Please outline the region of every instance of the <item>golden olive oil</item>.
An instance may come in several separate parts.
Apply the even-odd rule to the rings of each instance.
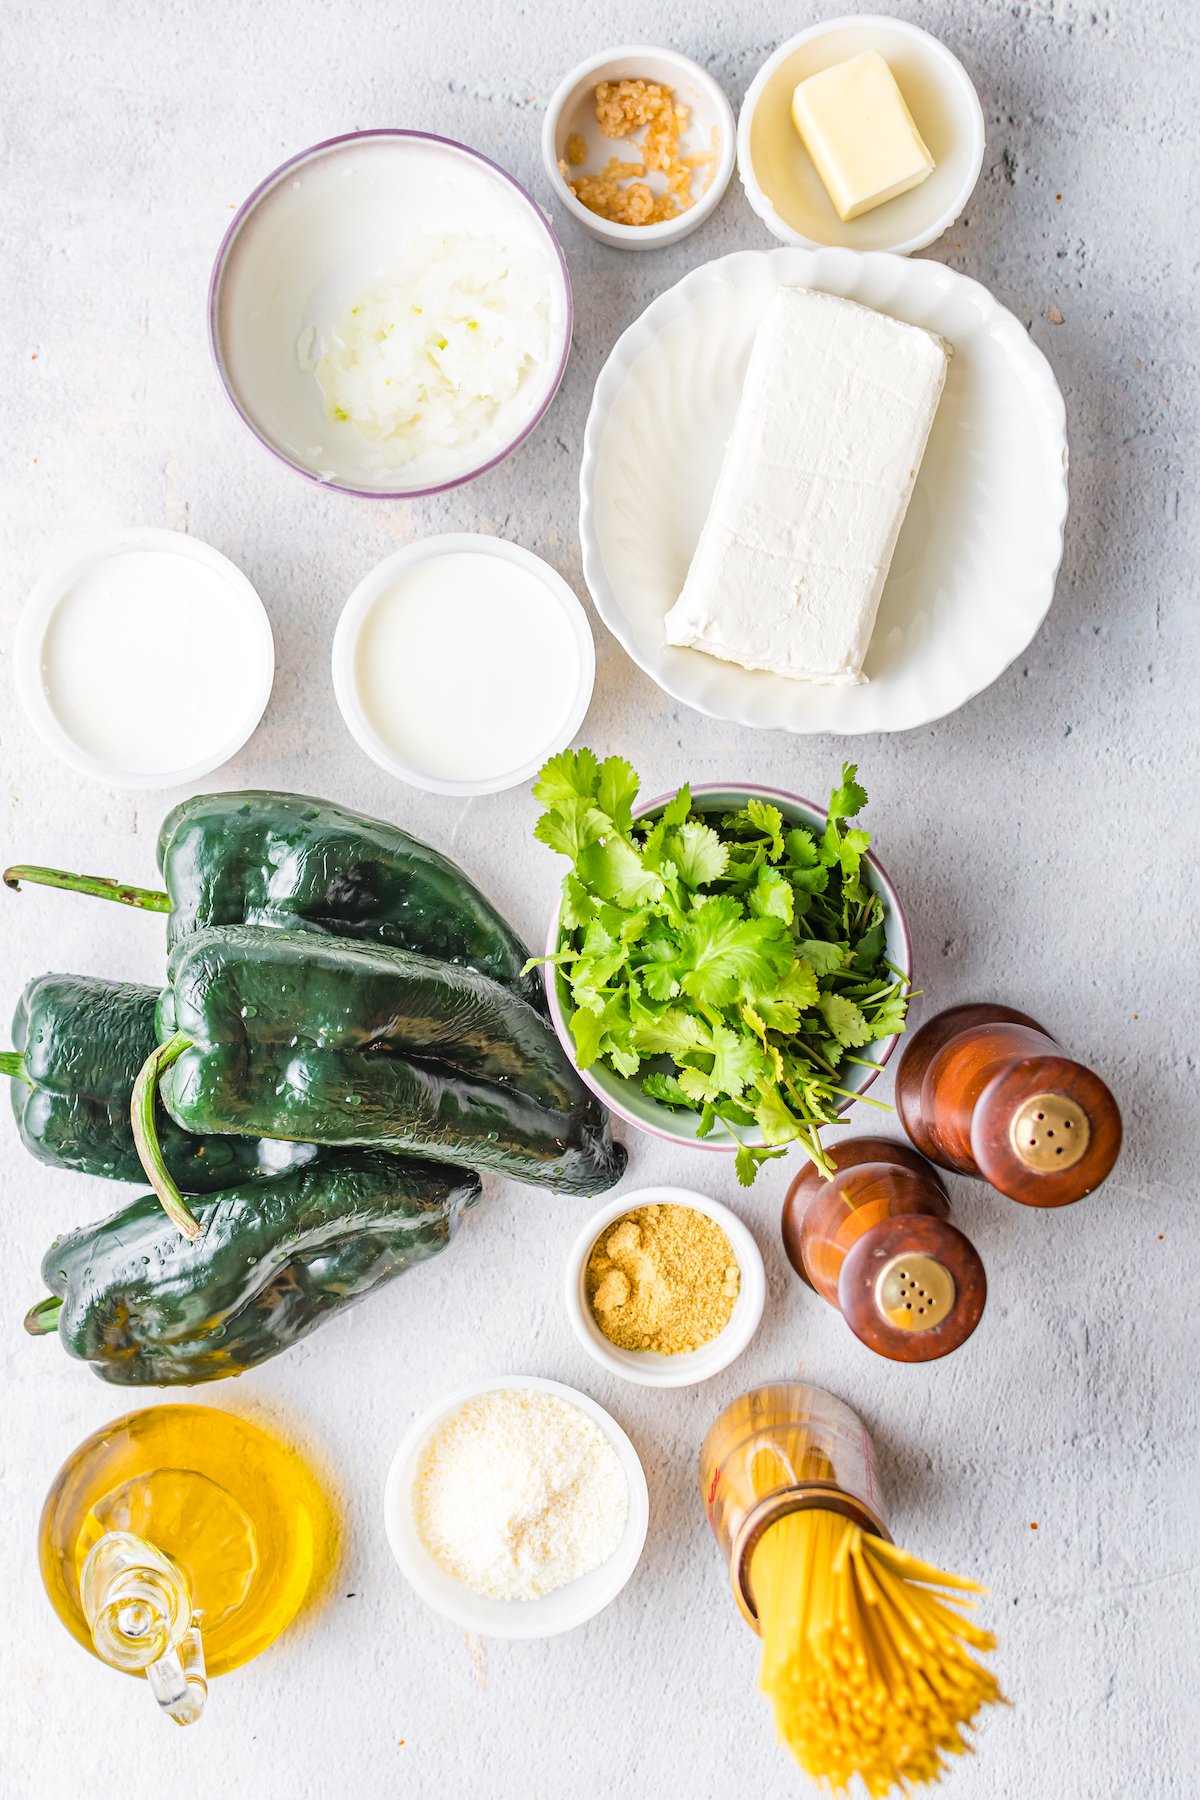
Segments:
[[[236,1668],[267,1648],[288,1626],[328,1564],[332,1548],[332,1513],[314,1477],[300,1456],[252,1422],[211,1407],[166,1404],[124,1415],[91,1436],[73,1452],[57,1475],[44,1506],[39,1527],[39,1558],[43,1580],[54,1608],[76,1639],[99,1656],[81,1599],[80,1580],[89,1553],[109,1533],[132,1533],[174,1564],[186,1584],[210,1677]]]

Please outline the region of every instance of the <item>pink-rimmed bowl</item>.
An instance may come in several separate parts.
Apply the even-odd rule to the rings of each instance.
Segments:
[[[311,481],[358,497],[396,499],[440,492],[472,480],[505,459],[534,429],[555,397],[571,346],[572,296],[566,260],[544,212],[513,176],[481,153],[451,139],[412,130],[380,129],[347,134],[317,144],[282,164],[255,189],[234,218],[216,256],[208,293],[209,345],[226,394],[244,424],[273,455]],[[330,419],[314,369],[314,348],[356,302],[389,277],[392,261],[407,236],[452,233],[495,237],[529,255],[533,267],[545,270],[548,325],[546,353],[481,441],[405,463],[361,435],[352,422]]]
[[[672,1143],[714,1152],[734,1153],[741,1143],[762,1145],[761,1134],[749,1129],[737,1137],[719,1122],[705,1138],[697,1138],[698,1113],[666,1107],[643,1094],[639,1077],[621,1077],[596,1063],[579,1072],[582,1080],[610,1111],[630,1126]],[[698,812],[721,813],[739,810],[751,798],[765,799],[778,807],[786,822],[822,832],[827,822],[827,812],[797,795],[757,784],[704,784],[691,787],[693,802]],[[891,878],[873,850],[864,857],[869,885],[885,905],[885,939],[888,961],[912,983],[912,943],[904,908]],[[552,964],[545,971],[550,1016],[565,1053],[575,1062],[574,1042],[568,1025],[572,1009],[565,981]],[[880,1070],[849,1063],[841,1073],[841,1083],[857,1096],[869,1090]],[[882,1069],[900,1041],[897,1034],[864,1047],[858,1055]],[[655,814],[673,796],[665,793],[634,808],[636,819]],[[556,909],[548,936],[547,955],[554,955],[560,947],[560,909]],[[845,1113],[854,1102],[846,1099],[838,1113]]]

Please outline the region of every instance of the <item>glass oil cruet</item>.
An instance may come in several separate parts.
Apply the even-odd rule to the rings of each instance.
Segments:
[[[46,1591],[67,1629],[101,1660],[122,1672],[145,1675],[158,1706],[180,1725],[194,1722],[205,1706],[208,1679],[239,1666],[267,1647],[289,1624],[332,1559],[332,1513],[315,1479],[300,1456],[257,1425],[213,1407],[167,1405],[127,1414],[93,1434],[66,1461],[48,1493],[39,1527],[39,1558]]]
[[[185,1580],[177,1564],[146,1540],[130,1532],[108,1530],[98,1539],[85,1558],[80,1576],[80,1601],[97,1655],[113,1667],[132,1674],[145,1673],[157,1703],[178,1724],[189,1724],[199,1717],[208,1694],[202,1633]]]

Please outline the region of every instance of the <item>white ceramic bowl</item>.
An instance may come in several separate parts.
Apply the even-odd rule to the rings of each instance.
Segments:
[[[391,1549],[406,1579],[427,1605],[463,1629],[496,1638],[531,1640],[552,1637],[582,1624],[605,1608],[626,1584],[640,1560],[648,1526],[649,1496],[643,1468],[633,1444],[613,1418],[588,1396],[554,1380],[518,1375],[490,1379],[458,1389],[418,1418],[402,1439],[389,1470],[384,1495],[385,1525]],[[542,1597],[527,1601],[504,1601],[480,1595],[442,1569],[425,1548],[415,1522],[412,1493],[422,1452],[441,1422],[470,1399],[495,1390],[532,1390],[550,1393],[577,1407],[599,1426],[619,1458],[628,1483],[628,1510],[624,1532],[611,1557],[587,1575]]]
[[[347,726],[362,750],[389,773],[427,791],[451,795],[480,795],[514,787],[534,776],[546,758],[566,746],[581,726],[591,700],[595,670],[594,644],[584,609],[567,583],[548,563],[515,543],[483,534],[457,533],[424,538],[386,557],[357,586],[343,608],[335,632],[332,651],[332,675],[336,698]],[[444,778],[402,758],[382,739],[362,706],[355,674],[358,640],[373,605],[402,572],[427,559],[464,552],[491,556],[523,568],[537,578],[564,613],[578,653],[574,686],[562,695],[561,719],[553,732],[523,763],[498,775],[459,780]]]
[[[238,212],[217,254],[209,292],[210,342],[220,377],[237,413],[265,446],[298,472],[325,485],[359,496],[393,498],[440,491],[472,479],[501,461],[533,430],[554,397],[566,365],[571,339],[572,303],[565,259],[543,211],[508,173],[472,148],[428,133],[378,129],[335,138],[303,152],[269,175]],[[544,263],[549,311],[549,346],[544,363],[506,404],[486,442],[414,464],[392,464],[349,423],[329,419],[321,388],[301,349],[312,328],[319,340],[388,270],[389,252],[414,233],[471,232],[521,244]]]
[[[618,341],[596,383],[581,464],[581,538],[585,578],[602,619],[638,664],[670,695],[702,712],[747,726],[798,732],[855,734],[913,729],[955,710],[998,678],[1029,644],[1049,609],[1061,556],[1067,503],[1065,410],[1052,371],[1022,325],[979,284],[933,260],[839,250],[739,252],[696,269],[656,299]],[[782,284],[835,293],[943,335],[953,347],[948,379],[884,591],[860,686],[824,686],[753,671],[665,642],[663,619],[680,592],[713,495],[759,321]]]
[[[758,1131],[744,1130],[738,1138],[719,1120],[705,1138],[697,1138],[698,1113],[668,1107],[644,1095],[640,1077],[621,1077],[597,1062],[579,1072],[581,1079],[612,1113],[633,1127],[677,1145],[714,1153],[736,1153],[740,1143],[762,1146],[764,1140]],[[750,797],[764,798],[778,807],[787,822],[823,832],[828,813],[799,796],[755,784],[701,784],[691,787],[693,801],[700,810],[721,813],[740,809]],[[906,916],[897,890],[873,849],[863,858],[868,882],[885,903],[885,937],[888,960],[912,982],[912,943]],[[567,1056],[575,1063],[575,1050],[569,1024],[572,1007],[566,981],[552,964],[544,969],[551,1021]],[[841,1085],[859,1094],[866,1092],[877,1078],[877,1070],[849,1063],[842,1072]],[[862,1060],[884,1066],[900,1041],[895,1035],[862,1048]],[[560,907],[551,921],[546,954],[552,957],[560,947]],[[663,794],[634,808],[637,819],[655,813],[672,796]],[[839,1110],[844,1114],[854,1102],[847,1099]]]
[[[630,45],[598,53],[575,66],[558,86],[547,107],[542,130],[543,161],[556,199],[585,230],[605,243],[620,248],[642,250],[658,248],[688,236],[714,212],[728,184],[735,163],[736,129],[730,103],[716,80],[697,63],[673,50],[647,45]],[[715,149],[716,160],[707,183],[690,208],[672,218],[640,227],[604,220],[575,198],[559,166],[566,158],[567,138],[576,131],[587,141],[589,156],[580,171],[600,172],[612,154],[621,154],[619,143],[602,135],[594,119],[594,90],[600,82],[637,78],[660,83],[674,90],[677,100],[691,109],[688,130],[680,145],[683,152]]]
[[[766,1297],[766,1282],[762,1256],[750,1231],[730,1209],[692,1190],[667,1186],[642,1189],[610,1201],[592,1218],[576,1240],[567,1259],[564,1293],[568,1315],[576,1336],[595,1361],[610,1372],[639,1385],[670,1389],[694,1385],[722,1372],[747,1348],[761,1321]],[[693,1351],[670,1356],[623,1349],[610,1342],[597,1325],[586,1295],[586,1265],[595,1242],[619,1217],[648,1205],[688,1207],[714,1220],[726,1234],[740,1270],[740,1290],[727,1326],[715,1339]]]
[[[857,14],[809,26],[780,46],[759,71],[744,99],[738,122],[738,169],[749,203],[775,237],[785,243],[812,247],[833,246],[908,254],[934,241],[961,215],[979,178],[985,147],[984,117],[976,91],[963,65],[939,39],[899,18]],[[878,50],[886,59],[937,167],[917,188],[853,220],[841,221],[790,116],[795,86],[812,75],[868,50]]]
[[[19,700],[43,742],[77,772],[113,787],[146,790],[186,785],[212,772],[234,757],[257,728],[269,699],[274,677],[274,643],[269,619],[255,588],[241,570],[215,548],[182,532],[137,526],[76,546],[41,576],[20,613],[13,649],[14,680]],[[235,728],[219,743],[210,742],[190,760],[177,766],[149,770],[124,768],[104,760],[76,741],[56,715],[46,691],[42,674],[45,638],[56,608],[74,584],[108,558],[132,551],[164,552],[199,564],[223,578],[246,617],[246,640],[240,652],[254,664],[245,707]],[[202,713],[204,696],[193,681],[186,703]],[[179,693],[188,685],[188,671],[180,669],[171,677]]]

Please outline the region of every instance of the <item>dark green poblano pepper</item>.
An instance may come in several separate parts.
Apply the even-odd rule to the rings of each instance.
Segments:
[[[396,947],[475,969],[516,992],[541,1011],[545,1006],[544,988],[538,973],[522,974],[529,953],[502,917],[452,861],[398,827],[315,798],[251,790],[194,796],[173,809],[164,821],[157,850],[165,890],[148,890],[97,877],[34,866],[13,866],[3,878],[14,889],[22,882],[54,886],[168,914],[168,941],[172,945],[209,926],[248,923],[292,930],[309,930]]]
[[[56,1331],[69,1354],[91,1363],[103,1380],[122,1385],[194,1384],[239,1374],[295,1344],[331,1316],[364,1298],[405,1270],[438,1254],[451,1239],[462,1212],[480,1197],[480,1179],[469,1171],[359,1150],[322,1164],[272,1177],[255,1177],[195,1203],[203,1234],[196,1243],[181,1237],[152,1194],[138,1198],[105,1220],[79,1228],[56,1240],[42,1261],[42,1276],[52,1296],[32,1307],[24,1323],[34,1336]]]
[[[507,990],[471,969],[379,947],[244,926],[199,932],[176,946],[158,1011],[159,1046],[134,1086],[134,1127],[147,1176],[182,1230],[191,1230],[179,1196],[165,1177],[154,1143],[155,1092],[179,1126],[202,1135],[240,1133],[339,1147],[366,1146],[494,1170],[533,1184],[587,1195],[613,1185],[625,1167],[625,1153],[610,1137],[604,1111],[570,1064],[547,1021]]]
[[[13,1109],[21,1139],[32,1155],[47,1164],[120,1181],[145,1181],[130,1120],[131,1093],[140,1068],[156,1046],[155,1015],[158,991],[141,985],[48,973],[29,982],[17,1007],[12,1027],[13,1051],[0,1052],[0,1074],[10,1077]],[[316,1156],[313,1146],[269,1143],[235,1136],[202,1139],[166,1119],[160,1139],[165,1165],[177,1187],[185,1193],[205,1193],[233,1184],[246,1174],[298,1165]]]

